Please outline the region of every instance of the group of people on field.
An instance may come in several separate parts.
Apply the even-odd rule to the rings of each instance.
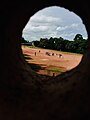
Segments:
[[[62,56],[62,54],[57,54],[48,52],[44,53],[49,56],[59,55],[58,56],[60,59]]]
[[[62,58],[62,54],[58,54],[47,52],[45,52],[46,55],[51,56],[58,55],[59,58]],[[36,57],[36,53],[35,51],[35,55]],[[40,49],[39,52],[40,54]]]

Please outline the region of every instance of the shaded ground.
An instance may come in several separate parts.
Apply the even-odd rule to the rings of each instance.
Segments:
[[[72,53],[62,52],[58,51],[45,49],[37,48],[31,48],[26,46],[22,46],[23,53],[26,60],[32,69],[36,71],[38,73],[43,75],[44,73],[44,75],[55,76],[61,73],[71,69],[75,67],[80,63],[82,56],[83,55]],[[46,53],[47,51],[49,54],[48,56]],[[55,53],[54,54],[54,55],[51,54]],[[60,55],[61,53],[61,57]]]

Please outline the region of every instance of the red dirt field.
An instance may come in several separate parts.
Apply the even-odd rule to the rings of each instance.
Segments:
[[[39,48],[31,48],[26,46],[22,46],[22,50],[24,55],[28,56],[28,59],[25,60],[29,63],[30,63],[39,65],[45,69],[48,67],[54,67],[61,68],[65,71],[69,70],[77,66],[80,62],[82,58],[82,55],[80,54],[71,53],[63,52],[52,50],[45,49]],[[42,74],[46,74],[44,75],[50,74],[48,75],[52,76],[52,72],[51,74],[44,70],[38,70],[39,71],[36,73]],[[50,54],[50,56],[45,54],[47,53],[45,52],[49,52]],[[63,55],[60,57],[59,54]],[[54,53],[53,57],[52,54],[52,53]],[[58,74],[61,72],[56,73]],[[36,51],[36,56],[35,54]],[[30,58],[32,59],[29,59]]]

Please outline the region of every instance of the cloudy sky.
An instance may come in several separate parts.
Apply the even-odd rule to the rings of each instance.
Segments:
[[[73,40],[74,36],[79,33],[80,34],[84,37],[83,38],[87,39],[87,32],[85,26],[82,22],[81,18],[75,14],[76,13],[70,12],[70,11],[60,7],[53,6],[53,7],[44,8],[44,9],[39,11],[32,16],[25,27],[22,32],[22,35],[26,40],[31,41],[36,40],[40,40],[40,38],[44,38],[57,37],[63,37],[64,39]]]

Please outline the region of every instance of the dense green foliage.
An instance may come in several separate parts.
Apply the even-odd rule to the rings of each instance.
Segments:
[[[21,39],[21,43],[27,43],[29,42],[22,37]]]
[[[49,38],[40,38],[40,40],[39,41],[35,40],[37,41],[32,41],[33,45],[37,47],[41,47],[42,48],[55,50],[68,52],[79,53],[84,54],[86,52],[88,43],[87,44],[88,40],[87,39],[83,39],[83,36],[80,34],[76,34],[73,40],[67,40],[61,37],[57,38],[52,38],[52,37],[48,39]],[[32,42],[26,41],[23,37],[21,40],[21,43],[30,43]]]
[[[61,38],[63,37],[56,38],[52,38],[52,37],[48,39],[46,38],[41,38],[40,41],[33,41],[35,46],[37,47],[41,47],[42,48],[56,50],[70,52],[79,53],[84,54],[86,52],[87,48],[87,44],[88,40],[84,39],[83,38],[81,34],[77,34],[73,40],[68,40]]]

